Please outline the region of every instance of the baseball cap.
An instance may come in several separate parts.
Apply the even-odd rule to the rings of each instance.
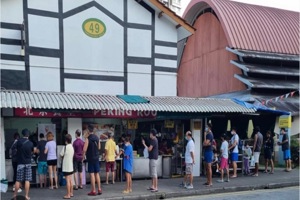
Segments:
[[[22,131],[22,135],[26,137],[27,137],[31,134],[30,133],[28,129],[23,129]]]

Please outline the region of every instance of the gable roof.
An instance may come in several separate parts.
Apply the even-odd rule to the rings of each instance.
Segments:
[[[204,9],[211,8],[218,18],[223,28],[230,48],[263,52],[279,53],[296,55],[300,53],[299,46],[299,13],[285,10],[268,7],[253,5],[237,2],[226,0],[192,0],[188,6],[184,14],[184,17],[189,23],[193,24],[199,15]]]

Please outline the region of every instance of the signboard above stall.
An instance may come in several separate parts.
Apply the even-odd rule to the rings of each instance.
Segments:
[[[154,111],[136,111],[126,110],[128,111],[120,110],[102,110],[84,111],[80,112],[76,111],[75,112],[69,111],[70,112],[62,111],[62,112],[47,110],[48,111],[37,110],[26,108],[28,109],[22,108],[15,108],[14,111],[14,116],[17,117],[23,117],[44,118],[134,118],[156,118],[158,112]]]

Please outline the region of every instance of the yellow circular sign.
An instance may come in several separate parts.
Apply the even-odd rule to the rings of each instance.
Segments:
[[[90,37],[94,38],[98,38],[104,35],[106,31],[106,27],[104,23],[100,20],[95,18],[90,18],[86,20],[85,20],[82,25],[82,30],[83,28],[84,33]]]

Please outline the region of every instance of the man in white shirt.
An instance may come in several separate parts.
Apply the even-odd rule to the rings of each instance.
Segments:
[[[186,134],[185,138],[187,141],[186,149],[185,153],[185,157],[186,171],[185,180],[189,181],[189,184],[184,186],[187,189],[193,189],[193,166],[195,163],[195,154],[194,156],[195,149],[195,145],[193,140],[191,131],[187,131]]]
[[[232,133],[232,136],[229,149],[231,152],[231,159],[233,167],[233,176],[232,174],[231,178],[236,178],[237,176],[237,167],[238,155],[239,151],[238,149],[239,137],[237,133],[236,132],[236,128],[232,128],[231,135]]]
[[[227,137],[226,134],[223,134],[221,137],[222,142],[220,150],[221,156],[220,170],[221,172],[221,179],[217,181],[221,183],[225,182],[224,181],[223,176],[224,178],[224,169],[226,169],[227,177],[226,183],[227,182],[229,182],[229,174],[228,157],[228,142],[226,141]]]

